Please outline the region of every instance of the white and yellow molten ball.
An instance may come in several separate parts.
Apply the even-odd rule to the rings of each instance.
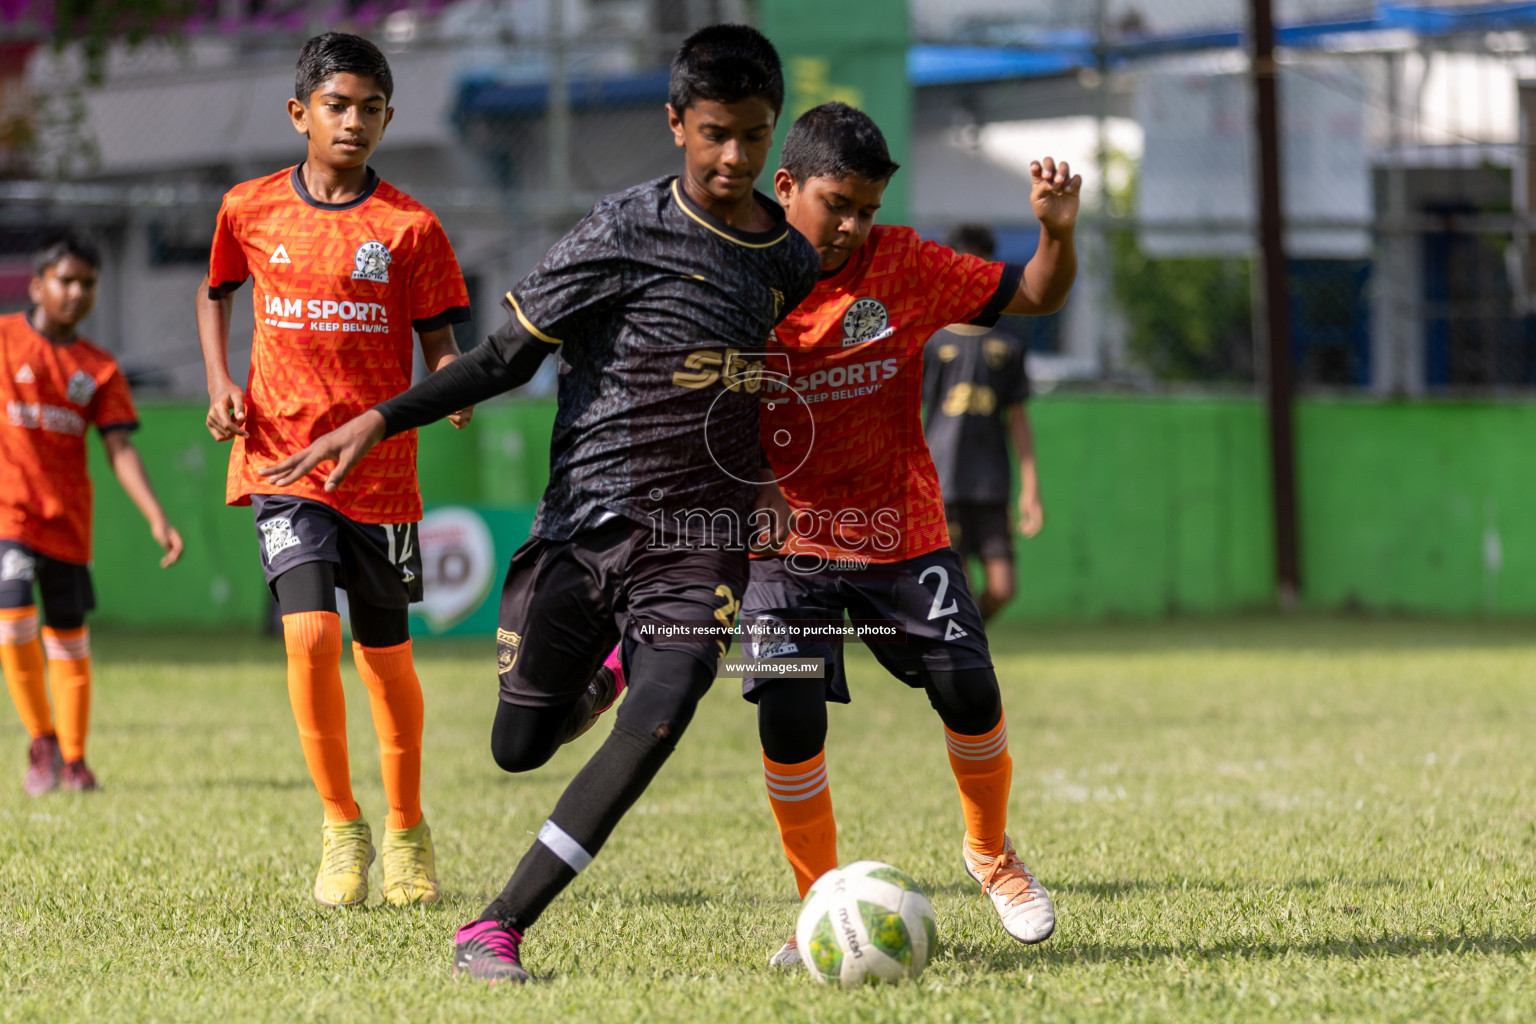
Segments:
[[[852,988],[869,981],[896,982],[917,977],[923,971],[936,946],[936,931],[930,902],[912,878],[890,865],[874,861],[861,861],[822,874],[807,894],[797,923],[796,938],[802,961],[816,981]]]

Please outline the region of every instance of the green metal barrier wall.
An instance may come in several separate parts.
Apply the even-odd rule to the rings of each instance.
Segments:
[[[1045,533],[1019,545],[1019,594],[1004,616],[1037,621],[1233,611],[1270,605],[1272,563],[1262,410],[1256,401],[1235,399],[1045,398],[1032,404],[1047,513]],[[1536,437],[1536,404],[1409,404],[1311,400],[1298,408],[1299,477],[1305,601],[1317,609],[1360,608],[1460,615],[1536,613],[1536,479],[1529,471],[1529,438]],[[162,626],[258,625],[268,608],[249,511],[222,505],[226,449],[207,439],[201,406],[145,404],[138,444],[163,501],[188,540],[183,563],[163,573],[156,565],[158,551],[92,442],[97,498],[96,582],[101,606],[95,621]],[[438,423],[421,434],[420,474],[429,504],[468,503],[527,514],[545,485],[553,403],[527,400],[483,406],[465,433]],[[496,537],[498,558],[524,539]]]
[[[786,104],[775,134],[777,142],[765,166],[777,169],[781,146],[790,126],[806,109],[837,100],[865,111],[881,129],[894,161],[909,165],[913,96],[907,75],[909,24],[904,1],[890,0],[760,0],[758,25],[778,48],[784,65]],[[882,223],[905,224],[910,170],[892,177],[884,194],[880,217]],[[760,178],[757,188],[772,193],[772,171]]]

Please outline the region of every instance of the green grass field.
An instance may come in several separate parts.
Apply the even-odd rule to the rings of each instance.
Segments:
[[[21,791],[25,734],[9,717],[0,800],[0,1019],[38,1021],[561,1020],[633,1021],[1530,1020],[1536,1009],[1536,625],[1266,620],[999,631],[993,642],[1008,708],[1015,773],[1011,834],[1058,902],[1059,930],[1042,948],[1012,944],[959,866],[960,818],[938,724],[923,697],[882,676],[862,650],[854,659],[855,706],[834,709],[829,753],[844,859],[888,859],[918,878],[936,906],[941,951],[917,985],[850,992],[816,987],[804,973],[770,974],[764,960],[792,929],[798,903],[766,809],[752,712],[725,684],[707,700],[681,748],[600,856],[530,934],[525,963],[549,984],[492,989],[449,979],[450,934],[497,890],[603,726],[529,778],[503,776],[486,749],[495,693],[490,645],[419,645],[428,712],[424,788],[445,894],[439,907],[326,911],[308,895],[319,853],[320,808],[305,774],[284,694],[281,644],[237,636],[96,634],[97,704],[91,754],[105,791],[28,800]],[[384,813],[365,695],[346,665],[358,799],[377,830]]]

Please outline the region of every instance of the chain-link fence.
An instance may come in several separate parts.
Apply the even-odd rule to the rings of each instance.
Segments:
[[[202,393],[202,374],[190,309],[220,195],[230,184],[293,163],[302,151],[283,111],[298,45],[319,28],[353,28],[381,41],[395,67],[397,112],[374,163],[383,176],[429,204],[444,221],[470,284],[477,318],[465,341],[499,323],[498,297],[599,195],[676,169],[678,157],[663,120],[667,57],[687,30],[710,21],[758,18],[770,0],[501,0],[317,4],[280,0],[218,0],[176,40],[111,51],[100,85],[86,85],[79,53],[55,53],[23,19],[0,25],[0,308],[25,304],[26,254],[49,228],[81,223],[106,241],[110,259],[90,333],[115,351],[141,388],[188,396]],[[1252,388],[1265,359],[1255,264],[1258,198],[1244,0],[911,0],[909,82],[915,93],[907,219],[935,237],[959,221],[984,220],[997,230],[1002,258],[1028,259],[1037,231],[1027,210],[1028,161],[1046,154],[1069,159],[1088,181],[1080,230],[1082,271],[1067,310],[1023,325],[1046,386]],[[1527,77],[1536,79],[1536,4],[1422,3],[1298,0],[1276,4],[1292,346],[1301,387],[1413,394],[1526,388],[1536,383],[1526,155]]]

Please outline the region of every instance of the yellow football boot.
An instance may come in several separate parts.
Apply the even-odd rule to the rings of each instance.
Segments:
[[[424,905],[436,903],[440,897],[435,865],[434,847],[429,829],[424,819],[411,828],[400,830],[386,828],[383,845],[384,900],[395,906]]]
[[[322,862],[315,882],[314,895],[317,901],[327,906],[337,907],[358,905],[366,900],[368,893],[368,870],[375,856],[369,825],[360,817],[352,821],[337,823],[326,822],[323,826]]]

